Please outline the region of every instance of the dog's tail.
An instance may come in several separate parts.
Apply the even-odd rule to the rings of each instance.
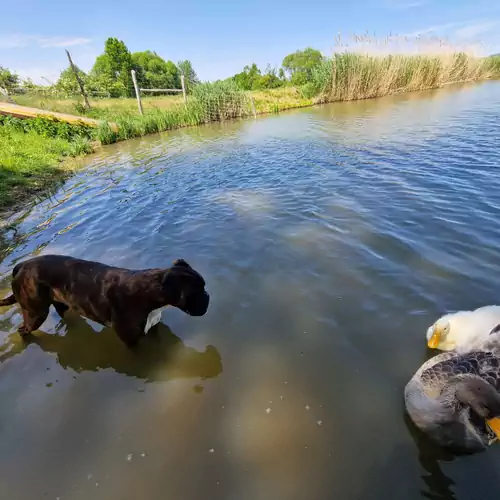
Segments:
[[[12,305],[16,303],[17,301],[14,295],[12,294],[7,297],[1,300],[0,301],[0,307]]]
[[[0,300],[0,307],[1,307],[7,306],[15,304],[17,300],[13,294],[11,294],[5,298]],[[14,268],[12,274],[14,279],[22,267],[22,263],[18,263]]]

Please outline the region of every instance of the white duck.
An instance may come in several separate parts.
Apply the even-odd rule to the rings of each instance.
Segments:
[[[444,315],[440,318],[428,329],[426,334],[428,347],[445,351],[453,351],[459,353],[464,353],[469,352],[474,349],[498,328],[500,331],[500,306],[492,305],[481,307],[477,309],[469,311],[460,311]]]

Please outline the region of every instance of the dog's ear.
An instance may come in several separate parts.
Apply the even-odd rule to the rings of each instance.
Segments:
[[[176,259],[173,263],[173,267],[180,267],[191,268],[191,266],[183,259]]]
[[[166,270],[164,277],[162,281],[162,287],[168,298],[170,304],[177,304],[181,297],[183,290],[183,277],[179,271],[174,269]]]

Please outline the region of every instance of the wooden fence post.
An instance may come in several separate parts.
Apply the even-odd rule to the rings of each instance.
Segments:
[[[138,105],[138,108],[140,115],[143,115],[143,111],[141,99],[140,95],[140,91],[138,87],[136,78],[136,74],[135,70],[131,70],[131,73],[134,87]]]
[[[187,104],[187,100],[185,84],[185,79],[184,75],[181,75],[181,81],[182,91],[183,95],[184,103]]]
[[[71,67],[73,71],[83,97],[84,99],[86,109],[90,109],[90,104],[82,82],[78,74],[77,69],[74,64],[70,55],[69,51],[66,49],[67,56]]]

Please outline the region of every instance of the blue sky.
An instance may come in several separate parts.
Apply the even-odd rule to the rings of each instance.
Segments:
[[[105,38],[113,36],[123,39],[131,51],[154,50],[167,60],[190,59],[201,79],[208,80],[230,76],[249,63],[255,62],[263,68],[268,63],[278,67],[285,55],[297,49],[312,46],[327,54],[333,51],[335,35],[368,32],[382,38],[390,34],[448,37],[451,42],[466,45],[482,41],[484,53],[500,52],[500,0],[366,0],[351,1],[323,0],[255,0],[251,2],[186,0],[178,3],[155,0],[143,3],[127,0],[87,0],[81,4],[55,0],[48,2],[25,0],[20,4],[3,2],[1,13],[3,21],[0,26],[0,65],[16,70],[24,77],[31,77],[37,82],[42,82],[41,76],[54,81],[67,64],[64,48],[68,48],[77,64],[83,69],[89,70],[96,56],[102,52]]]

